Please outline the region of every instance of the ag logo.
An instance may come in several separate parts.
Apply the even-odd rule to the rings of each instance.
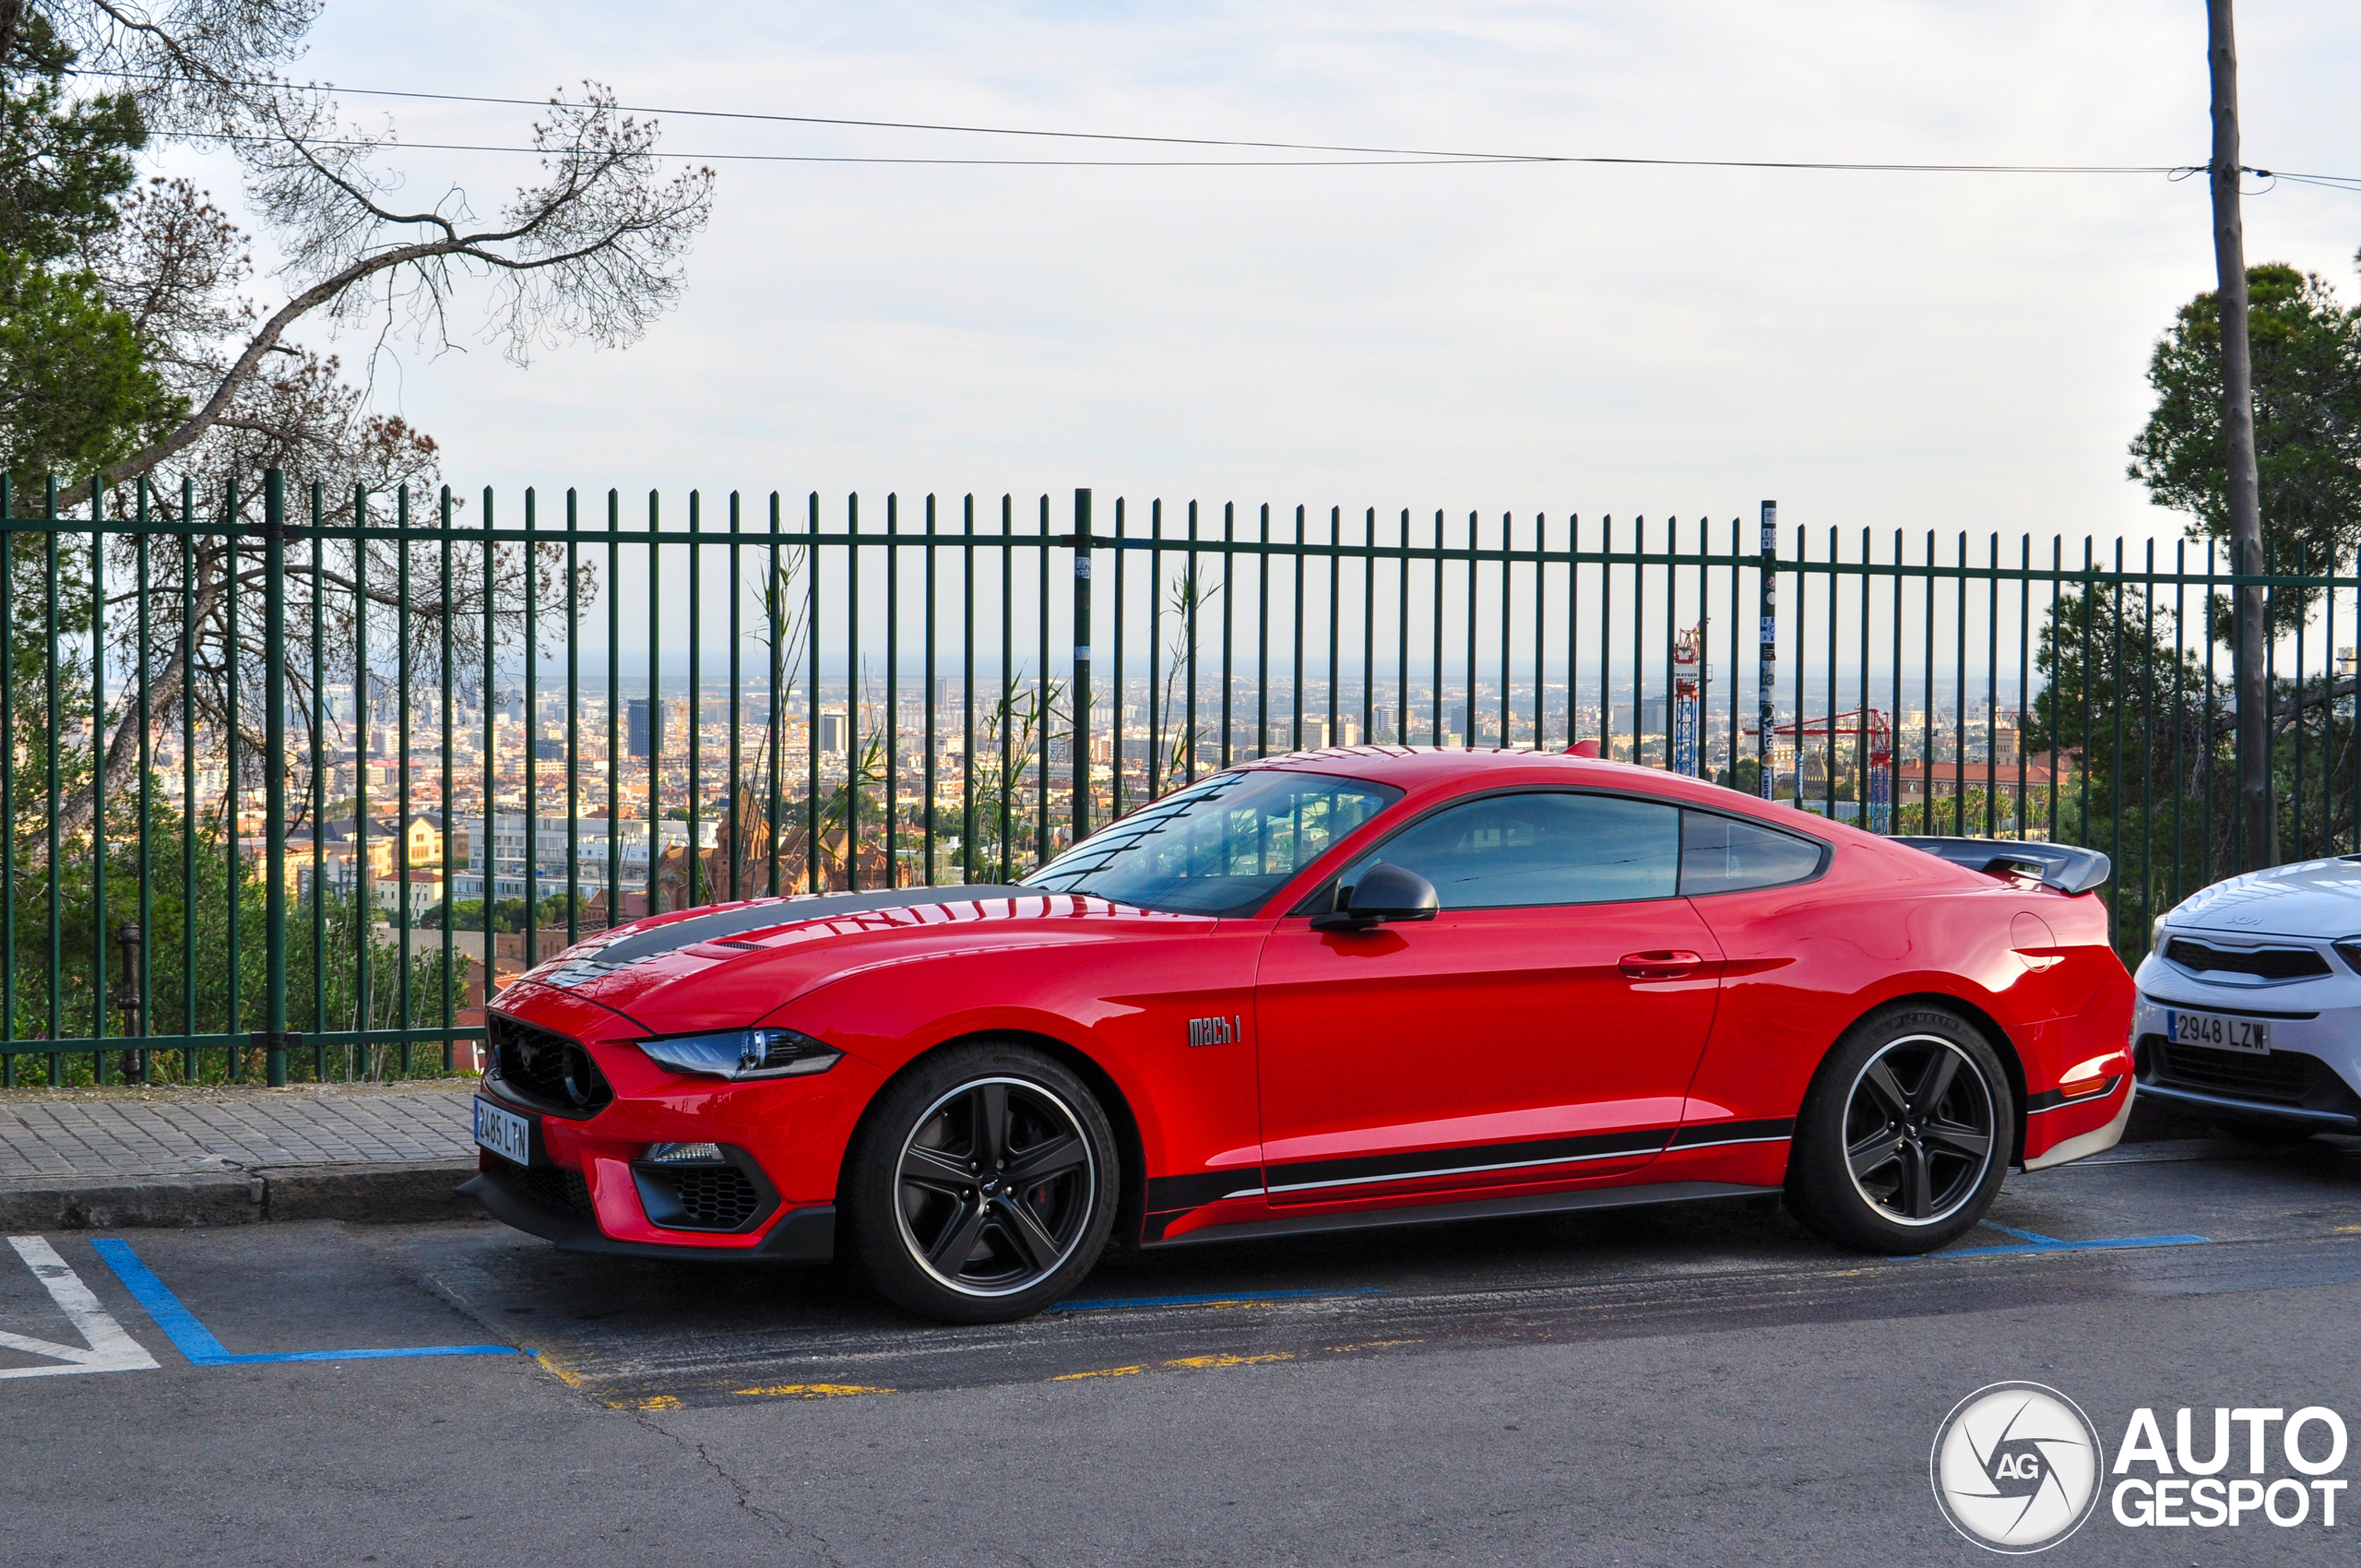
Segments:
[[[1956,1406],[1939,1429],[1929,1462],[1933,1490],[1943,1516],[1969,1540],[2000,1553],[2023,1554],[2044,1550],[2070,1536],[2090,1516],[2097,1502],[2105,1458],[2095,1429],[2072,1402],[2047,1385],[2002,1382],[1978,1390]]]

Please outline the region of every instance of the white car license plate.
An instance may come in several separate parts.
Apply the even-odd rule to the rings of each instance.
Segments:
[[[519,1165],[530,1164],[530,1124],[526,1118],[508,1112],[481,1099],[472,1101],[474,1108],[474,1136],[479,1145]]]
[[[2269,1025],[2265,1021],[2206,1013],[2167,1010],[2167,1036],[2173,1042],[2257,1054],[2269,1054]]]

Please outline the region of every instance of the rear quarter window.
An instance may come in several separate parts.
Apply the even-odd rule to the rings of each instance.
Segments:
[[[1820,872],[1829,852],[1825,844],[1744,820],[1696,810],[1682,811],[1679,892],[1685,897],[1770,887],[1807,881]]]

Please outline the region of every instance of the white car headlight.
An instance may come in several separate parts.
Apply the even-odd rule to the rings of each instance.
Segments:
[[[635,1043],[654,1061],[676,1072],[742,1081],[824,1073],[841,1058],[842,1052],[810,1036],[789,1029],[756,1028],[646,1039]]]

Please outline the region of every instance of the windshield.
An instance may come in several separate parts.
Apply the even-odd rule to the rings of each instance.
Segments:
[[[1223,775],[1134,812],[1024,879],[1023,885],[1061,893],[1086,894],[1154,910],[1217,915],[1250,914],[1298,872],[1372,818],[1401,795],[1398,790],[1354,779],[1287,770],[1255,770]]]

